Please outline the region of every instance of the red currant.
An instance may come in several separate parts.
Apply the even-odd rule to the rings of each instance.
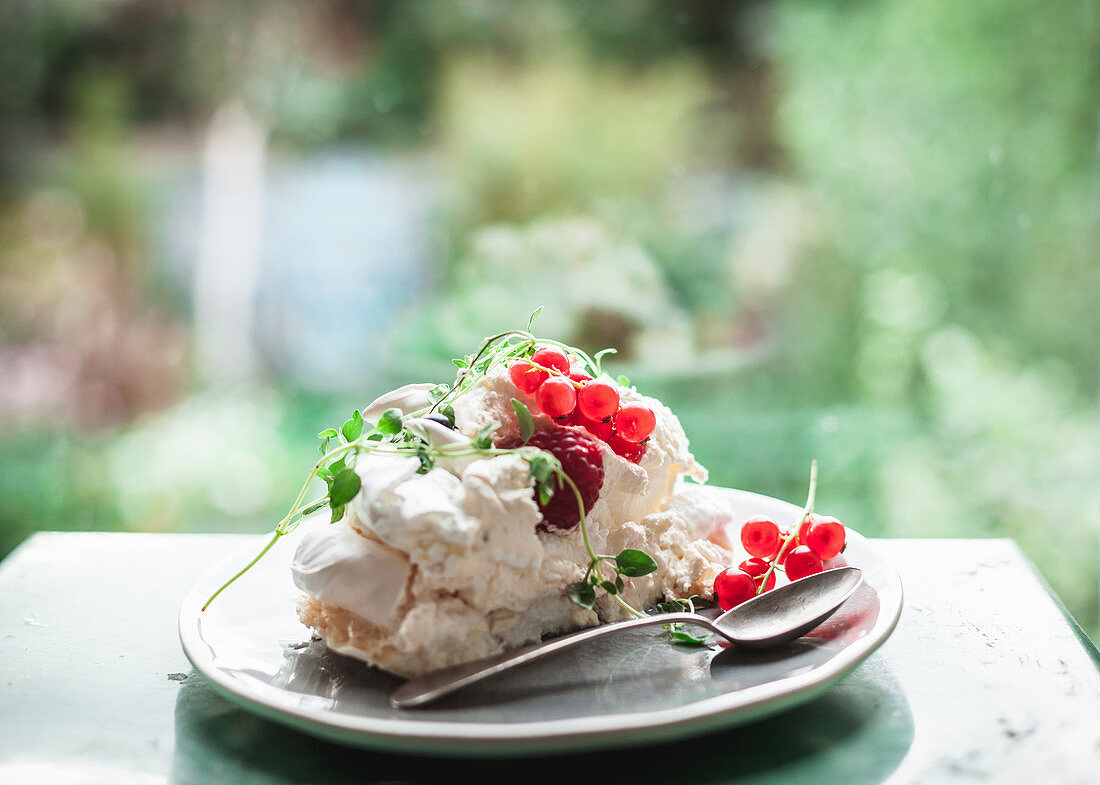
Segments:
[[[795,544],[806,545],[808,532],[813,523],[819,516],[811,513],[811,514],[803,518],[798,527],[798,532]]]
[[[747,573],[738,569],[727,568],[718,574],[714,580],[714,591],[719,605],[722,610],[730,610],[756,595],[756,586],[754,578]]]
[[[739,569],[753,577],[758,590],[770,568],[769,562],[761,558],[751,558],[744,561],[739,565]],[[775,586],[776,577],[774,569],[768,576],[764,591],[770,590]]]
[[[801,545],[794,548],[788,555],[785,568],[788,578],[794,580],[824,571],[823,565],[820,557],[806,546]]]
[[[639,443],[629,441],[623,438],[618,432],[613,430],[610,436],[607,440],[608,444],[615,453],[621,457],[636,464],[640,463],[645,454],[646,446],[645,442]]]
[[[638,405],[629,405],[620,408],[613,418],[616,431],[625,441],[636,442],[641,442],[652,433],[656,425],[656,417],[652,410],[646,407]]]
[[[831,559],[837,556],[845,546],[846,533],[843,524],[835,518],[828,516],[815,516],[815,519],[810,527],[804,540],[805,544],[823,560]]]
[[[592,381],[593,377],[583,371],[576,370],[571,372],[567,375],[569,379],[579,384],[583,384],[587,382]]]
[[[537,368],[525,361],[518,361],[509,368],[510,377],[517,388],[523,392],[529,394],[535,392],[549,376],[548,372]]]
[[[745,549],[751,556],[763,558],[770,558],[776,554],[780,545],[780,534],[778,526],[769,518],[762,516],[757,516],[745,521],[741,529],[741,542]]]
[[[602,420],[615,414],[619,407],[619,394],[614,385],[601,381],[592,381],[587,383],[578,391],[577,398],[578,406],[583,414],[587,417],[594,420]]]
[[[536,350],[532,358],[533,362],[538,365],[548,368],[552,368],[567,376],[570,372],[570,364],[568,358],[558,349],[547,347]]]
[[[606,442],[610,442],[614,433],[614,427],[611,421],[593,420],[585,416],[578,406],[576,413],[576,424],[585,428],[588,432]]]
[[[563,417],[569,415],[576,408],[577,398],[575,389],[569,381],[560,377],[553,377],[545,381],[538,389],[536,393],[536,402],[540,410],[551,417]]]
[[[578,419],[580,416],[578,409],[574,408],[571,412],[565,415],[556,417],[553,418],[556,424],[564,426],[575,426],[579,424]]]

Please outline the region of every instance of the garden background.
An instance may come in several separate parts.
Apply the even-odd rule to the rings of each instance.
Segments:
[[[0,547],[2,556],[34,530],[266,531],[282,516],[314,458],[316,433],[400,382],[449,380],[452,359],[545,306],[536,331],[592,349],[619,346],[608,366],[676,410],[713,482],[802,502],[811,458],[820,461],[818,509],[873,537],[1014,537],[1095,640],[1100,550],[1100,166],[1100,9],[1092,0],[859,0],[439,2],[190,2],[41,0],[0,6]]]

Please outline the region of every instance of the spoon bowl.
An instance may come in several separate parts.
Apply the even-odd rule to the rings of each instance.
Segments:
[[[749,648],[764,648],[795,640],[820,625],[830,616],[855,592],[862,580],[862,572],[856,567],[844,567],[824,571],[797,580],[768,592],[760,594],[717,617],[713,622],[732,643]]]
[[[854,567],[842,567],[807,576],[754,597],[712,620],[695,613],[666,613],[590,628],[495,656],[436,671],[410,680],[394,691],[389,701],[394,708],[410,708],[424,705],[464,687],[515,667],[598,637],[647,626],[689,623],[703,627],[734,644],[750,648],[764,648],[781,645],[802,636],[825,621],[855,592],[862,580],[862,571]]]

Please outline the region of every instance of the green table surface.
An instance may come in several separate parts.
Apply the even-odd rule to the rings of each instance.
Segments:
[[[1100,775],[1100,657],[1012,541],[1004,540],[875,540],[879,553],[899,569],[907,596],[902,617],[891,639],[838,685],[813,701],[756,723],[678,743],[636,750],[536,759],[481,761],[401,757],[332,745],[253,715],[221,698],[190,667],[177,638],[177,611],[185,592],[204,570],[247,538],[237,535],[43,533],[32,537],[0,564],[0,782],[126,785],[133,783],[426,783],[460,781],[526,783],[588,777],[595,782],[756,783],[1099,783]]]

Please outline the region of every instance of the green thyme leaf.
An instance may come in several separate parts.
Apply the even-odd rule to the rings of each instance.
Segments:
[[[417,457],[420,461],[420,465],[416,472],[419,474],[425,474],[435,467],[435,459],[426,449],[423,445],[417,448]]]
[[[534,424],[532,416],[526,405],[514,397],[511,401],[513,408],[517,416],[521,439],[525,445],[534,433]]]
[[[473,448],[479,450],[483,450],[491,448],[492,444],[492,433],[496,431],[501,425],[494,422],[486,425],[481,428],[476,436],[473,440]]]
[[[420,441],[405,425],[400,409],[391,409],[367,423],[359,410],[340,427],[321,430],[319,450],[324,459],[307,478],[305,488],[318,477],[326,482],[332,521],[339,520],[345,511],[345,507],[361,490],[360,481],[348,464],[354,464],[360,454],[381,451],[391,454],[417,455],[421,471],[430,471],[440,451]],[[543,312],[541,306],[532,313],[527,330],[508,330],[487,338],[476,351],[453,361],[458,370],[451,383],[431,386],[432,408],[454,422],[454,407],[445,405],[459,399],[484,380],[485,375],[518,359],[532,357],[540,341],[531,331],[534,321]],[[654,568],[649,557],[636,558],[625,552],[619,558],[597,554],[585,539],[590,562],[584,578],[569,589],[570,593],[581,606],[590,607],[601,592],[617,592],[616,601],[637,616],[641,613],[622,600],[625,578],[648,573]],[[569,483],[559,461],[548,453],[539,460],[531,460],[538,452],[524,445],[513,450],[532,462],[531,470],[538,500],[545,503]],[[299,511],[298,502],[276,527],[272,539],[256,559],[262,557],[316,502]],[[492,451],[492,434],[500,425],[493,423],[480,430],[472,446],[475,451]],[[588,371],[598,370],[600,360],[610,352],[600,352],[595,360],[581,349],[562,346],[568,353],[583,360]],[[215,591],[207,601],[207,605],[253,565],[254,561]],[[323,466],[336,439],[343,445],[336,448],[339,458]],[[524,424],[522,437],[529,438],[528,426]],[[610,565],[615,568],[614,574],[603,574]],[[629,381],[623,376],[619,381],[629,387]],[[526,419],[517,409],[517,419]],[[531,409],[526,412],[533,419]]]
[[[400,410],[392,408],[385,411],[382,415],[376,429],[380,433],[386,435],[393,435],[399,433],[402,429],[402,418]]]
[[[590,584],[582,582],[577,582],[569,585],[569,595],[572,601],[581,607],[588,609],[592,609],[596,599],[595,590]]]
[[[598,376],[602,373],[602,357],[608,354],[617,354],[617,349],[608,347],[610,348],[605,348],[595,353],[593,357],[595,364],[595,375]]]
[[[342,506],[353,499],[360,489],[361,481],[358,475],[351,469],[345,467],[338,471],[333,478],[330,488],[330,502],[334,509],[338,506]]]
[[[620,386],[628,388],[630,387],[630,382],[628,377],[624,375],[619,375],[617,378],[617,382]]]
[[[532,356],[536,350],[533,342],[524,342],[513,347],[504,354],[505,358],[524,358]]]
[[[541,451],[533,457],[529,459],[530,473],[535,483],[535,488],[540,504],[544,506],[548,504],[556,490],[562,483],[559,475],[560,464],[552,454],[545,451]]]
[[[363,431],[364,421],[360,411],[356,409],[351,418],[344,422],[340,432],[344,438],[349,443],[359,438]]]
[[[548,482],[557,475],[556,467],[546,451],[542,451],[530,459],[530,473],[536,482]]]
[[[537,318],[543,311],[543,306],[538,306],[531,315],[528,321],[527,326],[527,332],[531,332],[534,322]]]
[[[285,525],[284,531],[288,533],[296,527],[300,520],[318,511],[330,503],[327,497],[314,502],[302,509],[298,511],[288,518]]]
[[[640,577],[651,573],[657,570],[658,566],[654,559],[643,551],[635,549],[625,549],[614,558],[619,572],[628,577]]]
[[[697,635],[687,632],[685,626],[679,623],[669,625],[668,633],[670,637],[674,642],[686,644],[695,647],[706,647],[710,645],[713,636],[709,635]]]

